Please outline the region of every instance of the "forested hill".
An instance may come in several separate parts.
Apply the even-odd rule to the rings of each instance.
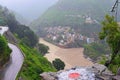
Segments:
[[[27,26],[20,24],[16,19],[13,13],[8,9],[4,7],[0,6],[0,26],[8,26],[10,30],[10,31],[5,33],[6,37],[8,40],[9,42],[9,38],[11,40],[13,40],[9,33],[11,31],[15,37],[16,37],[18,42],[14,42],[14,43],[18,43],[17,44],[25,56],[24,62],[22,67],[20,73],[19,73],[17,78],[19,78],[20,76],[20,79],[25,80],[41,80],[41,78],[39,76],[40,73],[48,71],[56,71],[56,70],[53,66],[47,59],[42,56],[42,52],[38,51],[37,48],[38,42],[38,38],[31,29]],[[10,52],[12,51],[8,48],[7,44],[7,40],[0,36],[0,69],[2,64],[3,66],[7,61],[8,63]],[[46,49],[43,47],[45,46],[39,46],[44,48],[39,50],[41,50],[41,51]],[[0,73],[0,77],[1,75],[3,73]],[[0,79],[1,80],[1,76]],[[17,80],[19,79],[15,79]]]
[[[35,30],[39,29],[38,28],[38,27],[59,26],[79,26],[83,24],[85,22],[86,18],[90,17],[93,20],[97,22],[101,21],[104,17],[104,16],[106,13],[110,13],[110,8],[111,10],[113,3],[114,5],[114,1],[113,0],[107,1],[109,0],[59,0],[57,4],[49,8],[43,15],[33,22],[31,24],[31,28]]]
[[[29,30],[31,29],[27,26],[20,24],[16,19],[13,12],[8,9],[5,7],[0,6],[0,25],[3,26],[8,26],[10,30],[16,37],[20,38],[21,42],[23,42],[27,45],[31,47],[33,47],[37,44],[38,40],[37,36],[36,36],[32,30]]]

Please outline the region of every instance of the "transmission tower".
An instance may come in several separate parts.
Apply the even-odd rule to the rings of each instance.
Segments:
[[[117,20],[118,10],[118,6],[120,2],[118,1],[120,0],[116,0],[115,4],[113,6],[111,11],[114,15],[115,17],[116,22]]]

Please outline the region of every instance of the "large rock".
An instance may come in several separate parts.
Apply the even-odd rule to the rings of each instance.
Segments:
[[[47,72],[49,73],[45,72],[39,75],[41,76],[43,80],[57,80],[57,75],[56,74],[58,73],[52,72]]]
[[[103,75],[108,75],[112,76],[113,75],[111,71],[108,70],[106,66],[99,64],[95,63],[97,64],[94,64],[93,68],[92,66],[93,70],[96,70],[94,71],[98,73],[95,74],[98,74],[102,76]]]
[[[68,70],[56,72],[52,73],[54,72],[45,73],[47,72],[45,72],[39,75],[41,76],[43,80],[111,80],[113,75],[104,65],[96,64],[94,66],[90,67],[78,67],[72,68]],[[71,78],[75,78],[76,79],[71,79]]]
[[[120,69],[119,67],[117,74],[118,75],[120,75]]]

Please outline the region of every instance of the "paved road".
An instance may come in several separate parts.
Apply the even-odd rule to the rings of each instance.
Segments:
[[[24,59],[24,58],[20,50],[19,51],[19,47],[18,49],[15,45],[9,43],[8,46],[9,44],[9,46],[12,50],[11,56],[12,62],[6,70],[5,72],[4,79],[2,80],[15,80],[16,77],[22,66]]]

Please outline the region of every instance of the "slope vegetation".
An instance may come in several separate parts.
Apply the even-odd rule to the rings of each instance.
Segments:
[[[0,69],[7,61],[8,63],[8,61],[10,57],[11,49],[8,47],[6,39],[2,36],[0,36]]]
[[[31,29],[27,26],[20,24],[16,19],[13,13],[6,8],[1,6],[0,7],[0,25],[4,26],[8,25],[10,30],[12,33],[8,34],[10,33],[8,32],[7,31],[6,36],[8,40],[8,41],[13,42],[14,42],[14,40],[11,36],[10,38],[11,34],[13,33],[12,37],[14,35],[17,39],[18,40],[18,44],[21,49],[24,53],[25,55],[25,59],[22,70],[21,71],[19,75],[18,74],[18,79],[19,77],[22,78],[24,80],[40,80],[39,74],[45,71],[56,71],[55,69],[49,61],[41,55],[42,54],[35,49],[37,44],[38,44],[38,39],[37,37]],[[8,49],[7,44],[5,40],[3,39],[5,38],[0,37],[0,66],[3,62],[5,63],[7,59],[8,62],[9,56],[11,54],[7,53],[10,52],[9,47]],[[3,55],[1,51],[3,51],[4,55]]]

